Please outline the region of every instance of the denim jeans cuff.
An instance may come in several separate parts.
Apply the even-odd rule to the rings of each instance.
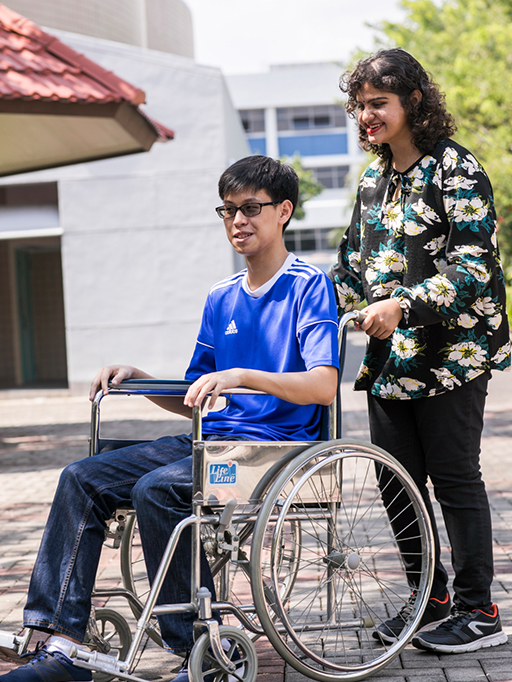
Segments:
[[[63,634],[77,640],[82,643],[83,641],[83,635],[54,623],[49,621],[33,620],[24,619],[23,624],[24,628],[29,628],[50,634],[54,633]]]

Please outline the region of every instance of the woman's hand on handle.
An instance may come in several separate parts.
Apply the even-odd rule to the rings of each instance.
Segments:
[[[363,310],[366,316],[364,321],[360,323],[360,328],[370,336],[374,336],[381,340],[388,338],[394,331],[403,317],[403,313],[397,301],[392,298],[372,303]]]

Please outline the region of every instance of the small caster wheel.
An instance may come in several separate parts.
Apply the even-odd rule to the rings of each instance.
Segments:
[[[247,635],[236,627],[221,624],[219,628],[222,645],[229,659],[237,663],[236,671],[230,673],[224,670],[214,656],[210,646],[210,640],[208,632],[204,633],[196,642],[191,652],[188,663],[190,676],[193,682],[207,682],[213,678],[216,682],[255,682],[257,673],[257,657],[254,645]]]

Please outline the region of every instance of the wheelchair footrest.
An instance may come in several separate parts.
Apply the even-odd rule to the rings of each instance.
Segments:
[[[96,652],[75,648],[71,648],[70,656],[75,666],[96,672],[106,673],[116,677],[134,682],[148,682],[148,681],[130,674],[127,667],[123,662],[112,656]]]
[[[20,655],[24,653],[27,647],[28,641],[32,633],[29,631],[23,636],[14,634],[14,633],[0,630],[0,660],[4,660],[10,662],[19,662],[20,658]]]

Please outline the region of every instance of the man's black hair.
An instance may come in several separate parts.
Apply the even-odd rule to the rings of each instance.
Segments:
[[[221,174],[218,186],[219,194],[222,201],[226,196],[248,190],[256,192],[261,190],[265,191],[273,202],[282,202],[289,199],[293,206],[292,216],[297,205],[299,196],[299,179],[294,169],[289,165],[266,156],[255,155],[239,159]],[[290,221],[289,219],[283,227],[283,233]]]

